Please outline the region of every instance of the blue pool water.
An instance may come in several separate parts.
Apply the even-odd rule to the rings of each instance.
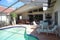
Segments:
[[[37,40],[39,39],[31,35],[27,35],[26,30],[26,28],[24,27],[10,27],[12,28],[8,28],[0,29],[0,40]]]

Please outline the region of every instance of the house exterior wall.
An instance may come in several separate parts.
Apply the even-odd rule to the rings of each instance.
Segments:
[[[59,31],[58,32],[60,37],[60,0],[57,0],[57,1],[54,7],[54,14],[57,10],[58,14],[58,29]]]
[[[0,11],[0,25],[2,26],[10,24],[10,17],[6,15],[6,14],[2,12],[2,14]]]
[[[37,12],[29,13],[27,12],[22,14],[23,19],[29,19],[29,16],[27,15],[34,15],[39,14],[43,14],[43,20],[45,20],[45,13],[53,13],[50,11],[45,11],[43,12]]]
[[[28,20],[29,19],[28,14],[29,13],[23,13],[22,15],[22,19],[27,19]]]

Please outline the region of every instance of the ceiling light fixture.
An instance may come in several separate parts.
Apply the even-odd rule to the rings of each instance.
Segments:
[[[48,4],[45,4],[44,2],[43,7],[43,11],[46,11],[48,8]]]
[[[43,7],[43,11],[46,11],[48,8],[49,7]]]

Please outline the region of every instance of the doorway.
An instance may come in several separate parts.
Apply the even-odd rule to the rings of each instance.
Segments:
[[[55,25],[58,25],[58,12],[56,10],[55,15]]]

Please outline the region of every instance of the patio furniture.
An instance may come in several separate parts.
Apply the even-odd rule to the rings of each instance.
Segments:
[[[45,32],[45,29],[49,29],[48,28],[48,22],[46,22],[40,21],[40,23],[37,29],[37,31],[38,33],[43,32]],[[46,30],[46,31],[47,31],[48,30]]]
[[[44,25],[40,26],[38,29],[37,27],[37,31],[36,29],[37,33],[46,32],[47,34],[50,33],[54,33],[54,31],[56,35],[57,35],[56,31],[57,33],[56,28],[57,30],[57,25],[52,26],[54,27],[47,28],[49,27],[45,28],[42,26]]]
[[[48,22],[40,21],[39,25],[36,31],[38,32],[36,33],[39,33],[44,32],[48,34],[49,33],[54,33],[55,32],[57,36],[57,30],[56,32],[57,27],[58,26],[54,24],[56,23],[52,22],[52,24],[49,28]]]

